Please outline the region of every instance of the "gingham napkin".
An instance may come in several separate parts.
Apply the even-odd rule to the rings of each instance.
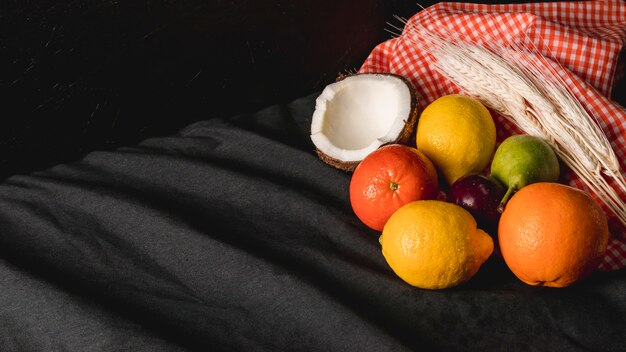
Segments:
[[[532,42],[542,55],[559,63],[575,96],[589,112],[601,118],[599,122],[611,143],[622,168],[622,175],[626,169],[626,110],[609,99],[615,80],[621,76],[619,55],[626,41],[626,4],[618,0],[602,1],[564,2],[492,5],[461,3],[439,3],[416,13],[404,26],[405,30],[418,23],[424,26],[444,26],[475,42],[487,42],[491,40],[509,41],[522,38],[527,42]],[[462,92],[459,88],[442,76],[431,67],[432,58],[412,42],[401,35],[376,46],[360,69],[359,72],[391,72],[404,76],[413,82],[422,98],[422,107],[443,95]],[[626,267],[626,229],[605,210],[610,220],[611,236],[606,254],[598,269],[602,271],[617,270]],[[519,131],[505,119],[495,114],[499,140]],[[571,171],[565,170],[565,182],[578,188],[587,189]],[[614,187],[622,199],[626,201],[626,194]]]

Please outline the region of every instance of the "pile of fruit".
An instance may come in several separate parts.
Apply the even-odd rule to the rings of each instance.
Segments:
[[[456,94],[441,97],[426,107],[420,115],[415,132],[415,147],[404,144],[387,144],[367,154],[354,171],[350,184],[350,202],[357,217],[367,226],[382,233],[380,239],[382,254],[393,271],[402,279],[413,286],[429,289],[441,289],[458,285],[472,278],[491,255],[500,256],[515,275],[526,284],[555,287],[565,287],[585,278],[595,270],[606,249],[608,241],[608,221],[601,208],[586,192],[559,183],[560,169],[558,157],[546,142],[530,135],[513,135],[497,145],[495,124],[489,110],[473,98]]]

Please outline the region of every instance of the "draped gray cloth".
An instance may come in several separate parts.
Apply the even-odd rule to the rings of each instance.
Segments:
[[[448,290],[430,291],[411,287],[395,276],[382,258],[377,233],[362,225],[352,212],[348,195],[350,175],[327,166],[316,157],[309,136],[310,118],[314,108],[316,93],[287,104],[277,105],[255,113],[193,123],[172,136],[148,139],[134,146],[90,153],[79,160],[25,175],[12,176],[0,185],[0,351],[263,351],[400,351],[411,350],[534,351],[623,350],[626,340],[626,272],[596,273],[589,279],[566,289],[535,288],[518,281],[500,260],[492,257],[470,282]]]

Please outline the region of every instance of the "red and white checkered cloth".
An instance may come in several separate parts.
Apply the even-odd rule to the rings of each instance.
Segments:
[[[612,145],[623,171],[626,170],[626,110],[609,99],[615,82],[622,74],[619,55],[626,42],[626,4],[619,0],[562,2],[492,5],[461,3],[439,3],[415,14],[404,27],[404,33],[414,25],[445,27],[459,33],[460,37],[477,42],[520,40],[533,43],[542,56],[560,63],[567,82],[576,97],[591,114],[600,117],[600,124]],[[360,72],[391,72],[404,76],[413,82],[422,98],[422,107],[443,95],[462,92],[459,88],[445,78],[431,67],[432,57],[413,42],[400,36],[381,43],[374,49],[361,67]],[[605,209],[609,217],[611,236],[605,257],[598,269],[604,271],[617,270],[626,267],[626,229]],[[499,140],[520,131],[502,117],[495,114]],[[566,170],[565,179],[569,184],[582,189],[587,189],[571,171]],[[626,200],[626,194],[616,189],[622,200]]]

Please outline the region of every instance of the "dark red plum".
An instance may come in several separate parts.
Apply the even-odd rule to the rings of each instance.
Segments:
[[[497,226],[501,213],[497,210],[501,200],[504,195],[506,190],[502,184],[493,178],[482,175],[471,175],[460,178],[452,184],[448,192],[447,199],[450,202],[459,205],[467,210],[473,215],[477,222],[479,227],[491,235],[495,238],[497,231]]]

